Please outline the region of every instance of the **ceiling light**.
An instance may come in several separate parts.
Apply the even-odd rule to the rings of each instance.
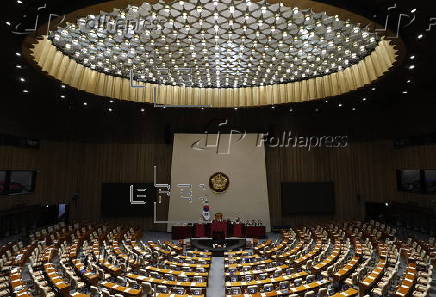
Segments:
[[[22,82],[25,82],[25,78],[22,77],[21,76],[19,80]]]
[[[405,82],[408,83],[408,84],[412,82],[410,79]]]
[[[61,88],[66,88],[66,85],[62,84],[61,83]]]
[[[143,112],[146,110],[143,108],[141,108],[140,111]]]
[[[111,100],[108,102],[112,103],[115,101]]]
[[[363,100],[361,101],[366,101],[368,99],[365,97],[361,99]]]
[[[374,91],[376,90],[376,87],[372,87],[371,90]]]
[[[17,52],[16,51],[16,56],[19,56],[20,58],[21,54],[22,53]]]
[[[64,99],[66,96],[65,95],[61,95],[60,98]]]
[[[16,68],[21,69],[22,69],[22,66],[18,64],[17,63]]]
[[[416,12],[416,8],[415,8],[411,10],[411,13],[415,13]]]
[[[238,108],[236,107],[234,107],[234,110],[238,110]]]
[[[340,103],[339,102],[338,107],[342,107],[342,103]]]
[[[22,4],[22,1],[21,0],[17,0],[18,5],[19,4]]]
[[[6,25],[10,26],[12,24],[8,21],[4,22],[6,23]]]
[[[409,68],[409,70],[411,70],[415,69],[415,65],[411,64],[413,65],[411,65],[407,68]]]
[[[86,106],[87,106],[87,102],[83,102],[83,105]]]
[[[239,0],[223,3],[214,0],[215,5],[227,4],[227,9],[218,8],[203,1],[200,7],[197,0],[189,0],[163,5],[159,3],[147,3],[149,10],[147,14],[151,16],[158,16],[162,22],[171,23],[171,34],[167,34],[142,32],[143,27],[133,28],[131,34],[122,33],[113,35],[109,40],[110,33],[104,28],[97,32],[93,30],[84,30],[83,26],[107,16],[106,12],[82,17],[75,23],[68,23],[50,32],[48,38],[57,49],[85,67],[110,75],[129,79],[133,66],[135,70],[135,81],[190,87],[217,88],[224,86],[247,87],[293,82],[319,77],[320,73],[333,73],[347,68],[359,62],[374,51],[380,41],[380,37],[364,28],[359,28],[357,24],[351,24],[352,31],[346,28],[349,21],[337,19],[334,26],[319,19],[319,15],[311,10],[303,11],[280,5],[278,11],[273,3]],[[122,20],[128,15],[136,15],[139,8],[133,5],[123,9],[112,10],[111,16],[115,24]],[[186,71],[158,71],[171,65],[176,69],[197,69],[200,56],[205,62],[187,82]],[[212,33],[205,29],[203,33],[191,33],[194,24],[201,24],[201,28],[211,28]],[[339,36],[325,53],[318,49],[323,49],[327,40],[331,41],[331,36]],[[239,9],[241,3],[245,3],[249,9],[241,13]],[[186,39],[186,43],[175,44],[179,38]],[[259,24],[253,29],[247,23],[248,18],[252,24]],[[238,57],[238,62],[229,62],[229,58]],[[204,38],[200,34],[211,34],[212,38]],[[238,71],[228,71],[237,64]],[[304,25],[299,20],[299,14],[303,15]],[[207,81],[201,79],[214,72]],[[347,40],[358,40],[358,46]],[[221,40],[227,41],[224,46],[217,42]],[[242,73],[246,73],[245,79],[239,79]],[[298,65],[310,65],[310,67],[294,65],[298,59]],[[287,69],[292,69],[292,76],[287,73]],[[242,29],[235,33],[232,28]],[[319,26],[305,24],[319,23]],[[138,41],[133,41],[136,34]],[[225,20],[227,26],[220,20]],[[284,58],[285,50],[288,55]],[[253,40],[252,44],[246,41]]]
[[[112,112],[112,108],[108,108],[108,111],[111,112]]]
[[[417,38],[418,39],[422,39],[424,36],[422,33],[418,35]]]
[[[408,92],[409,91],[405,90],[401,92],[404,94],[407,94]]]
[[[22,92],[24,93],[28,93],[30,92],[26,89],[23,89]]]
[[[352,111],[355,111],[357,109],[354,107],[353,106]]]
[[[410,60],[414,60],[415,58],[414,54],[413,56],[412,54],[409,58]]]

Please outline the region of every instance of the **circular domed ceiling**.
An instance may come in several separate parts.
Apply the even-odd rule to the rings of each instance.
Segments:
[[[62,82],[94,94],[132,101],[182,105],[209,105],[213,107],[253,106],[313,100],[342,94],[359,88],[382,76],[396,61],[397,55],[393,45],[375,33],[368,20],[332,6],[310,1],[279,2],[236,0],[232,1],[203,0],[146,2],[140,1],[134,5],[118,0],[86,8],[67,16],[68,21],[52,29],[48,34],[32,41],[31,57],[41,69]]]

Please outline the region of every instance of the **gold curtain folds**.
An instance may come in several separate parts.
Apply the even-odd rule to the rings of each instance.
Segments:
[[[388,40],[381,40],[375,50],[368,56],[356,64],[341,71],[320,77],[290,83],[265,86],[241,88],[198,88],[160,85],[137,82],[131,83],[129,79],[116,77],[95,71],[76,62],[61,52],[45,36],[34,45],[31,50],[33,58],[42,71],[66,84],[83,91],[106,97],[137,102],[154,102],[154,88],[156,88],[156,103],[172,105],[207,105],[218,108],[233,107],[247,107],[307,101],[340,95],[357,89],[369,84],[379,78],[393,66],[397,58],[397,51]]]

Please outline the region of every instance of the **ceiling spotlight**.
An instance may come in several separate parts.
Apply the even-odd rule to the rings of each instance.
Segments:
[[[421,34],[418,35],[417,38],[418,39],[420,40],[421,39],[425,36],[421,33]]]
[[[293,108],[291,106],[290,111],[291,112],[293,112]]]
[[[326,103],[328,103],[328,100],[323,101]]]
[[[401,93],[406,94],[409,92],[406,90],[405,90]]]
[[[111,112],[113,111],[112,108],[108,108],[108,111]]]
[[[238,110],[238,108],[236,107],[234,107],[234,110]]]
[[[143,108],[141,108],[140,111],[143,112],[146,110]]]
[[[368,99],[365,97],[361,99],[363,100],[361,101],[366,101]]]
[[[342,107],[342,103],[340,103],[339,102],[338,107]]]
[[[23,82],[25,82],[25,78],[21,77],[20,76],[20,81]]]
[[[415,55],[411,55],[409,58],[410,60],[414,60],[415,59]]]
[[[28,93],[30,92],[26,89],[23,89],[22,92],[24,93]]]
[[[416,8],[413,8],[411,11],[411,13],[415,13],[416,12]]]
[[[408,83],[408,84],[412,82],[410,79],[405,82]]]
[[[66,96],[65,95],[61,95],[60,98],[64,99]]]
[[[86,106],[87,106],[87,102],[83,102],[83,105]]]
[[[374,91],[376,90],[376,87],[372,87],[371,90]]]
[[[16,51],[16,56],[20,57],[21,55],[21,53],[17,52]]]
[[[16,68],[21,69],[22,69],[22,66],[18,64],[17,63]]]
[[[409,70],[411,70],[415,69],[415,65],[411,64],[413,65],[411,65],[407,68],[409,68]]]
[[[353,106],[352,111],[355,111],[357,109],[354,107]]]
[[[275,109],[275,106],[270,107],[273,109]]]
[[[22,1],[21,0],[17,0],[18,5],[19,4],[22,4]]]
[[[6,25],[10,26],[12,24],[8,21],[4,22],[6,23]]]
[[[108,102],[112,103],[115,101],[111,100]]]
[[[315,112],[318,112],[319,110],[319,108],[315,108]]]
[[[61,88],[65,88],[67,87],[63,84],[61,84]]]

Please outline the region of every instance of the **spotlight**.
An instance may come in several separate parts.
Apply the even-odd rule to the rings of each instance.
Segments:
[[[270,107],[273,109],[275,109],[275,106]]]
[[[8,21],[4,22],[6,23],[6,25],[10,26],[12,24]]]
[[[22,66],[18,64],[17,63],[16,68],[21,69],[22,69]]]
[[[356,111],[356,108],[354,107],[353,106],[352,111]]]
[[[423,39],[424,35],[424,33],[423,35],[422,33],[418,35],[417,38],[419,40]]]
[[[108,111],[111,112],[113,111],[112,108],[108,108]]]
[[[143,108],[141,108],[140,111],[143,112],[146,110]]]
[[[340,103],[339,102],[338,107],[342,107],[342,103]]]
[[[368,99],[365,97],[361,99],[363,100],[361,101],[366,101]]]
[[[61,95],[60,98],[64,99],[65,97],[65,95]]]
[[[404,94],[408,94],[408,92],[409,91],[405,90],[401,92]]]
[[[389,207],[389,202],[386,202],[385,205],[387,207]]]
[[[374,91],[376,90],[376,87],[372,87],[371,90]]]
[[[61,84],[61,88],[65,88],[67,87],[63,84]]]
[[[87,102],[83,102],[83,105],[86,106],[87,106]]]
[[[315,112],[318,112],[319,110],[319,108],[315,108]]]
[[[21,53],[17,52],[16,51],[16,56],[20,57],[21,55]]]
[[[238,110],[237,106],[236,108],[235,106],[234,110]]]
[[[290,112],[293,112],[293,108],[290,108]]]
[[[19,80],[22,82],[25,82],[25,78],[22,77],[21,76]]]
[[[405,82],[409,84],[412,82],[412,81],[410,79]]]
[[[411,55],[409,58],[410,60],[414,60],[415,59],[415,55]]]
[[[415,13],[416,12],[416,8],[415,8],[411,10],[411,13]]]
[[[413,65],[411,65],[407,68],[409,68],[409,70],[411,70],[415,69],[415,65],[411,64]]]
[[[22,92],[24,93],[28,93],[30,92],[26,89],[23,89]]]

